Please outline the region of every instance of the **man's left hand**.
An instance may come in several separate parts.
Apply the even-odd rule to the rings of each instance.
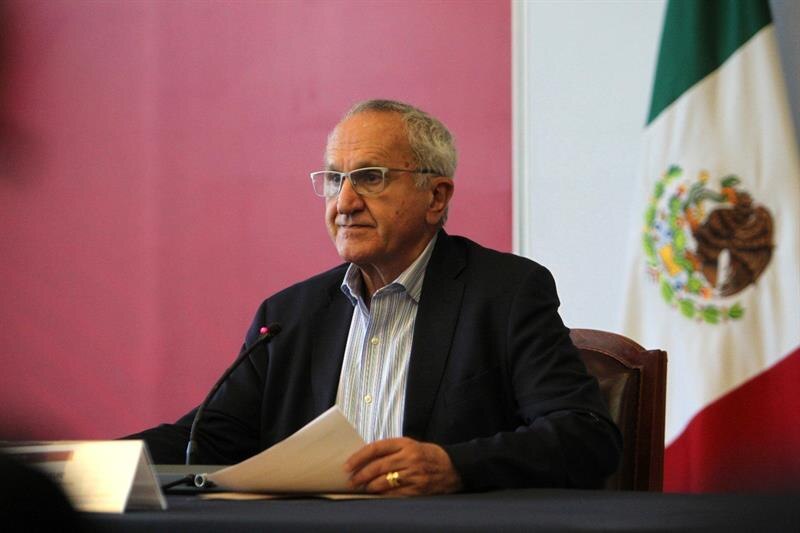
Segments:
[[[363,489],[367,492],[398,496],[449,493],[458,491],[461,487],[461,480],[445,450],[437,445],[403,437],[382,440],[366,445],[350,457],[345,464],[345,468],[350,477],[351,487],[355,490]]]

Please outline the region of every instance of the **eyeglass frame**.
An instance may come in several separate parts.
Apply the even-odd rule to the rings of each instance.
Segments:
[[[309,174],[312,182],[312,188],[316,196],[323,198],[335,198],[340,194],[345,179],[340,179],[338,189],[335,194],[329,196],[324,193],[318,193],[315,186],[315,175],[326,173],[338,174],[342,178],[347,178],[350,182],[354,192],[360,196],[365,196],[367,197],[379,195],[386,189],[387,183],[387,174],[390,172],[400,172],[416,174],[424,174],[435,175],[436,173],[426,169],[400,169],[376,166],[364,167],[345,172],[330,170],[315,171]],[[366,170],[380,170],[382,174],[382,185],[378,191],[370,192],[360,192],[357,190],[358,184],[353,179],[352,174]]]

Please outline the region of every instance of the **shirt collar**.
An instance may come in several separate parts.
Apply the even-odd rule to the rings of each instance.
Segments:
[[[431,240],[421,254],[393,282],[378,290],[376,294],[383,292],[394,291],[400,292],[405,291],[414,302],[418,303],[420,298],[422,285],[426,268],[431,256],[438,237],[438,232]],[[363,281],[360,269],[352,262],[348,267],[341,285],[341,290],[354,306],[362,299]]]

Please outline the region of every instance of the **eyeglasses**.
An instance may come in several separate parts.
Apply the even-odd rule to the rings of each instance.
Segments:
[[[331,198],[337,196],[340,192],[345,178],[349,179],[353,190],[358,194],[364,196],[373,196],[382,192],[386,186],[386,175],[391,172],[401,172],[419,174],[432,174],[432,172],[425,170],[401,169],[393,169],[385,167],[365,167],[348,172],[328,171],[321,171],[310,173],[311,180],[315,194],[320,197]]]

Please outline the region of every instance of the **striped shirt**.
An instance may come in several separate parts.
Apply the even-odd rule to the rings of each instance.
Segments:
[[[401,436],[402,430],[408,366],[418,305],[425,271],[436,240],[436,235],[420,255],[394,282],[374,292],[369,309],[362,298],[363,284],[361,273],[356,265],[351,264],[345,274],[341,289],[355,307],[347,341],[336,400],[336,404],[367,442]]]

